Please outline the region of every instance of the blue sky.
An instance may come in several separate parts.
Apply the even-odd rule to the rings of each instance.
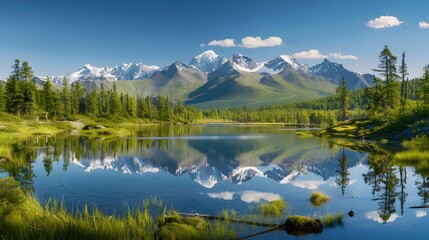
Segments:
[[[429,27],[429,13],[429,1],[414,1],[410,4],[403,0],[299,0],[294,1],[282,0],[227,0],[209,1],[153,0],[141,1],[75,0],[49,1],[0,0],[0,79],[5,78],[10,74],[11,66],[16,58],[29,61],[37,76],[62,75],[78,69],[87,63],[97,66],[111,66],[131,62],[142,62],[148,65],[154,64],[162,67],[178,59],[187,64],[192,57],[210,48],[220,55],[228,57],[236,52],[244,54],[258,61],[269,60],[281,54],[292,55],[298,58],[299,62],[313,65],[322,61],[320,58],[327,56],[330,60],[341,63],[351,70],[363,73],[369,72],[378,65],[378,55],[385,44],[389,45],[393,53],[399,57],[405,50],[411,77],[421,76],[423,66],[429,63]],[[234,39],[234,47],[208,46],[212,40]],[[253,40],[252,45],[241,39]]]

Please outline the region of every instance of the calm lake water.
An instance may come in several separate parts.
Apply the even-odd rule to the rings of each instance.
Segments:
[[[50,198],[62,199],[69,208],[77,208],[85,203],[94,204],[106,213],[123,212],[127,206],[139,206],[144,199],[156,197],[181,212],[217,215],[222,209],[234,209],[240,213],[248,213],[259,203],[283,198],[288,206],[283,219],[292,214],[313,215],[344,212],[344,226],[328,228],[321,234],[303,236],[298,238],[339,239],[375,239],[385,237],[392,239],[425,239],[429,222],[426,209],[412,209],[408,207],[424,205],[429,201],[429,177],[420,175],[413,167],[398,167],[390,163],[391,154],[362,152],[338,146],[328,139],[298,136],[295,131],[278,127],[257,127],[204,125],[198,126],[149,126],[136,129],[132,137],[102,140],[64,134],[48,138],[42,137],[34,138],[14,144],[15,154],[34,160],[22,169],[0,170],[2,177],[11,175],[20,180],[24,188],[33,192],[42,203]],[[332,198],[328,203],[320,207],[313,207],[309,201],[311,191],[323,191]],[[277,231],[251,239],[270,239],[296,238],[283,231]],[[243,229],[237,236],[245,235],[255,230]],[[346,215],[350,209],[356,213],[353,218]],[[22,150],[23,145],[31,146],[33,150]]]

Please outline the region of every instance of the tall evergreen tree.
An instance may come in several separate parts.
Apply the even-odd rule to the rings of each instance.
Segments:
[[[401,100],[401,106],[404,107],[406,102],[407,96],[407,86],[406,77],[408,74],[407,65],[405,61],[405,52],[402,53],[402,58],[401,65],[399,69],[399,70],[401,77],[401,90],[400,94]]]
[[[111,91],[110,89],[109,93],[110,97],[110,114],[114,115],[116,114],[120,114],[122,110],[121,104],[120,97],[116,91],[117,90]]]
[[[419,99],[423,101],[424,104],[429,104],[429,65],[426,65],[424,69],[424,75],[420,82],[420,84]]]
[[[43,98],[44,110],[51,116],[53,116],[55,112],[54,101],[54,93],[52,89],[52,85],[50,77],[47,77],[47,80],[43,87]]]
[[[68,80],[65,76],[62,81],[62,85],[63,85],[61,97],[62,99],[62,103],[64,107],[64,113],[67,117],[68,116],[72,114],[71,108],[72,110],[71,97],[70,85]]]
[[[26,115],[31,114],[35,111],[36,105],[36,94],[37,88],[33,81],[32,80],[34,77],[33,71],[28,62],[24,61],[21,66],[19,72],[20,88],[23,95],[23,105],[22,107],[23,113],[28,114]],[[16,71],[14,66],[14,72]]]
[[[0,112],[5,111],[5,97],[4,99],[5,93],[4,88],[2,83],[0,81]]]
[[[21,90],[20,83],[19,85],[20,61],[16,59],[14,64],[12,67],[13,70],[7,81],[5,89],[6,90],[5,99],[5,107],[7,112],[20,115],[22,113],[24,100],[24,96]]]
[[[340,107],[341,117],[342,121],[345,121],[348,110],[349,112],[350,104],[350,91],[347,86],[345,78],[343,76],[340,86],[338,86],[336,90],[337,98],[340,103]]]
[[[95,89],[89,94],[87,103],[88,105],[87,111],[90,115],[95,116],[97,116],[99,113],[99,94],[97,90]]]
[[[71,104],[72,102],[71,110],[72,114],[77,114],[81,113],[81,103],[83,99],[84,95],[84,90],[81,84],[78,81],[73,84],[71,96]]]
[[[397,71],[396,63],[397,57],[393,55],[387,45],[386,45],[382,51],[379,56],[379,62],[380,60],[379,68],[375,70],[378,71],[384,78],[385,86],[386,108],[395,108],[395,103],[399,98],[398,88],[397,87],[396,80],[398,76]]]
[[[373,80],[372,87],[370,88],[366,88],[365,91],[365,95],[369,98],[369,102],[367,110],[368,110],[370,116],[375,117],[376,117],[383,112],[382,111],[385,107],[385,101],[384,88],[382,80],[376,77],[375,76]]]

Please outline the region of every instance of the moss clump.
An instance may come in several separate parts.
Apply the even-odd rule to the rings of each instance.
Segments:
[[[328,213],[322,218],[324,223],[327,227],[333,227],[338,225],[342,225],[343,223],[343,214],[341,213],[336,214]]]
[[[193,239],[198,238],[198,232],[195,228],[191,226],[186,224],[178,223],[172,222],[174,223],[169,223],[162,227],[159,232],[158,237],[159,235],[159,239],[167,240],[186,239]]]
[[[321,192],[313,192],[310,197],[310,201],[312,205],[316,206],[320,206],[330,200],[330,197]]]
[[[318,219],[314,219],[309,217],[297,215],[293,215],[293,216],[288,217],[286,221],[284,226],[286,231],[290,234],[297,235],[302,235],[310,233],[314,233],[316,234],[321,233],[324,229],[323,222]]]
[[[196,239],[203,238],[204,234],[206,234],[205,230],[208,228],[208,223],[204,219],[197,217],[184,217],[180,216],[177,212],[171,211],[167,216],[163,216],[158,219],[158,224],[160,228],[157,234],[160,239],[166,239],[170,240],[179,239]]]
[[[275,200],[267,203],[262,203],[259,205],[259,209],[260,209],[263,216],[268,217],[279,217],[281,216],[283,211],[286,207],[286,204],[284,200],[280,199],[279,200]]]

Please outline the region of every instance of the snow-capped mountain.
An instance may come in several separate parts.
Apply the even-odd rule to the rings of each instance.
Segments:
[[[109,80],[113,81],[120,80],[130,80],[147,78],[152,76],[155,72],[159,70],[159,67],[154,65],[148,66],[141,63],[134,64],[130,63],[126,64],[123,64],[119,66],[109,67],[96,67],[89,64],[84,65],[82,68],[75,72],[72,72],[66,75],[66,78],[71,82],[77,81],[94,80]]]
[[[172,87],[185,87],[189,85],[189,84],[202,83],[206,82],[207,78],[207,75],[201,71],[193,67],[190,67],[179,61],[177,61],[154,73],[151,77],[156,87],[159,88],[163,87],[170,83],[174,83]]]
[[[361,74],[350,71],[346,69],[343,65],[338,63],[332,62],[325,58],[323,62],[314,66],[309,68],[309,71],[319,76],[321,76],[333,83],[339,85],[341,82],[343,77],[345,78],[348,87],[353,90],[365,88],[371,86],[367,79],[371,79],[374,77],[369,74]]]
[[[36,84],[40,84],[42,85],[47,81],[47,77],[37,76],[33,78],[33,80]],[[50,77],[50,79],[52,82],[57,84],[60,85],[62,84],[64,76],[52,76],[54,77]]]
[[[208,73],[210,73],[216,70],[221,66],[228,61],[227,59],[221,56],[217,55],[214,51],[210,50],[209,50],[202,53],[195,57],[190,61],[189,66],[198,69],[203,72]]]
[[[307,69],[306,65],[301,64],[296,61],[297,60],[287,55],[280,55],[280,56],[265,63],[264,66],[268,69],[270,69],[275,72],[279,72],[283,70],[284,68],[288,66],[292,68],[293,69],[298,70],[307,71]]]
[[[260,65],[257,63],[252,59],[248,57],[237,53],[233,55],[230,60],[233,64],[233,65],[236,70],[250,72],[255,69]]]
[[[229,59],[230,67],[237,71],[242,72],[250,72],[261,73],[276,74],[281,72],[285,67],[289,67],[301,73],[308,73],[308,69],[307,65],[301,64],[291,57],[287,55],[281,55],[278,57],[266,62],[256,62],[252,59],[248,57],[241,54],[235,54]],[[224,63],[228,64],[228,61]]]

